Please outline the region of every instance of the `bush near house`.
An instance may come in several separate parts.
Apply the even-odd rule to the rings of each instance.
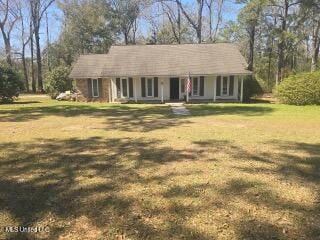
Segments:
[[[254,77],[248,76],[244,81],[243,96],[243,100],[246,102],[250,101],[250,99],[251,97],[263,94],[264,91],[263,90],[259,82],[256,77]]]
[[[60,66],[45,74],[45,90],[49,96],[53,99],[57,97],[59,93],[67,91],[72,89],[72,82],[70,78],[69,79],[70,69],[67,67],[62,67]]]
[[[0,102],[6,103],[11,102],[13,101],[14,97],[18,97],[21,89],[23,88],[23,85],[21,81],[20,82],[20,77],[17,71],[13,68],[9,66],[5,65],[0,65]]]
[[[277,95],[280,101],[283,103],[295,105],[310,105],[315,104],[320,105],[320,71],[316,72],[308,73],[303,73],[291,76],[283,80],[277,88]]]

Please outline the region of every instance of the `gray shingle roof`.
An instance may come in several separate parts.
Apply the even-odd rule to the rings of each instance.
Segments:
[[[108,54],[104,54],[82,55],[78,60],[74,66],[70,76],[74,78],[105,77],[122,76],[146,76],[150,75],[159,76],[168,76],[189,75],[187,74],[196,75],[227,74],[252,74],[247,69],[247,63],[239,51],[236,45],[227,43],[218,43],[216,44],[193,44],[171,45],[141,45],[119,46],[112,46]]]

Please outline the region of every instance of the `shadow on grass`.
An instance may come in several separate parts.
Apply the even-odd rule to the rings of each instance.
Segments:
[[[1,103],[0,101],[0,105],[10,105],[8,106],[13,105],[25,105],[29,104],[42,103],[41,101],[14,101],[16,102],[6,103]]]
[[[0,122],[17,122],[37,120],[43,117],[52,116],[70,117],[85,116],[103,118],[112,125],[117,125],[121,129],[127,131],[132,131],[138,126],[144,127],[143,131],[149,131],[153,128],[160,128],[173,125],[178,120],[188,120],[187,116],[181,117],[173,115],[170,108],[168,106],[162,105],[135,106],[130,104],[126,105],[122,104],[118,105],[99,105],[97,106],[88,104],[84,105],[76,104],[71,105],[63,104],[64,105],[42,106],[30,106],[13,109],[4,109],[0,110]],[[273,108],[264,106],[240,105],[236,105],[232,104],[228,105],[212,104],[208,105],[202,104],[200,105],[188,105],[188,108],[192,111],[192,116],[222,115],[258,116],[267,114],[273,111]]]
[[[232,144],[228,141],[207,140],[194,142],[201,148],[211,149],[209,151],[216,152],[218,151],[227,153],[235,163],[233,168],[254,176],[260,176],[256,181],[248,180],[244,177],[240,178],[237,177],[227,182],[225,187],[218,189],[214,187],[215,190],[220,192],[224,197],[226,203],[240,200],[256,206],[258,210],[267,209],[277,214],[278,212],[290,213],[294,218],[296,226],[293,230],[291,224],[280,224],[273,222],[268,222],[268,219],[257,219],[253,212],[243,212],[242,220],[236,224],[237,232],[239,239],[278,239],[299,238],[314,239],[320,236],[320,222],[318,217],[320,214],[320,144],[274,140],[266,143],[278,152],[277,153],[262,151],[250,152],[237,145]],[[316,198],[311,202],[297,202],[288,200],[286,190],[280,193],[273,190],[267,183],[269,178],[276,179],[286,186],[298,185],[315,191]],[[243,162],[250,163],[250,167],[238,167],[236,162]],[[175,192],[190,192],[189,187]],[[288,229],[293,232],[288,234]]]
[[[49,225],[51,229],[48,239],[58,238],[70,229],[67,225],[59,228],[59,224],[49,222],[42,222],[54,217],[58,221],[68,222],[85,215],[94,227],[106,230],[101,233],[107,239],[113,239],[118,231],[134,236],[139,239],[148,239],[156,236],[165,239],[182,234],[189,236],[195,236],[199,239],[208,239],[196,231],[176,222],[174,227],[169,225],[162,229],[156,229],[148,223],[147,216],[163,218],[162,211],[146,206],[142,196],[121,195],[132,184],[145,185],[173,177],[174,173],[162,176],[152,175],[148,177],[141,176],[139,170],[147,171],[161,165],[181,161],[194,161],[201,156],[201,152],[195,150],[185,151],[176,150],[169,147],[161,147],[159,140],[129,139],[111,139],[91,138],[86,140],[72,139],[61,141],[53,139],[47,140],[38,139],[39,144],[2,144],[1,149],[10,153],[0,161],[0,209],[6,212],[22,226],[34,226],[40,223]],[[26,234],[12,234],[11,239],[25,239]]]
[[[38,120],[39,119],[50,116],[71,117],[84,116],[101,119],[105,120],[105,130],[117,130],[138,132],[139,131],[146,132],[158,129],[173,127],[184,123],[188,123],[189,121],[177,117],[172,114],[170,109],[168,106],[160,105],[139,106],[129,105],[106,105],[108,106],[99,105],[97,106],[88,104],[86,105],[59,105],[49,106],[27,107],[16,109],[7,110],[7,109],[0,110],[0,122],[22,122]]]
[[[231,115],[252,116],[259,116],[268,114],[274,111],[274,108],[265,106],[265,105],[261,106],[246,104],[241,104],[243,105],[237,104],[222,104],[224,105],[218,104],[203,104],[201,105],[188,105],[188,108],[193,116],[219,115]]]
[[[55,239],[62,237],[68,238],[68,234],[73,231],[80,236],[83,229],[74,229],[75,219],[88,219],[80,225],[90,224],[90,231],[97,229],[98,234],[95,238],[114,239],[116,235],[126,234],[131,239],[199,239],[205,240],[218,237],[222,230],[210,234],[196,224],[189,224],[188,219],[203,215],[199,222],[208,221],[208,228],[228,224],[229,229],[238,239],[278,239],[293,238],[314,239],[320,235],[319,215],[320,209],[315,204],[307,205],[302,202],[293,202],[272,189],[265,181],[273,181],[266,179],[249,180],[240,174],[225,181],[224,185],[219,185],[214,182],[193,182],[204,177],[199,170],[191,169],[183,174],[173,168],[173,164],[182,164],[206,161],[206,152],[218,150],[230,154],[232,161],[252,161],[274,166],[273,177],[310,187],[319,185],[319,167],[320,145],[295,142],[272,142],[280,151],[276,160],[271,153],[250,153],[227,141],[217,141],[213,140],[194,142],[198,147],[183,151],[164,145],[160,140],[139,138],[135,139],[125,138],[102,139],[98,136],[86,139],[73,138],[65,140],[49,139],[39,139],[35,142],[20,144],[13,143],[1,144],[0,149],[7,154],[0,156],[0,209],[21,225],[32,226],[42,224],[48,225],[51,230],[46,238]],[[259,211],[268,211],[270,215],[291,213],[295,217],[293,226],[273,222],[265,216],[255,213]],[[32,238],[33,234],[12,234],[11,239],[21,239]],[[241,173],[257,175],[253,164],[252,167],[239,169]],[[157,170],[167,165],[170,172],[159,174]],[[252,212],[239,206],[238,202],[246,202]],[[188,179],[187,183],[178,182],[174,177],[184,177]],[[205,216],[210,211],[217,222],[210,222],[210,216]],[[299,158],[292,149],[308,156]],[[219,211],[227,214],[215,216]],[[283,171],[283,167],[289,167],[289,171]],[[161,205],[156,203],[162,199]]]

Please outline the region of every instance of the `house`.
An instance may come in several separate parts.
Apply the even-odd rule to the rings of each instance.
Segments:
[[[78,100],[91,101],[118,102],[128,101],[137,102],[156,101],[160,102],[171,101],[182,101],[186,99],[186,86],[188,77],[191,77],[191,91],[188,99],[192,101],[198,100],[207,101],[242,101],[243,97],[243,78],[252,74],[247,68],[247,63],[239,51],[236,45],[227,43],[218,43],[216,44],[192,44],[170,45],[146,45],[112,46],[108,54],[99,54],[81,55],[75,64],[70,75],[75,81],[75,85],[81,94]]]

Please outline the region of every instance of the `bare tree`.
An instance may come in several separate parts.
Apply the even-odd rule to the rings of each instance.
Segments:
[[[27,46],[30,41],[32,34],[32,32],[27,32],[25,26],[26,16],[24,16],[23,11],[24,10],[22,4],[23,3],[19,1],[17,4],[17,8],[19,13],[19,17],[21,25],[21,36],[20,34],[22,46],[21,51],[21,56],[23,68],[23,70],[25,81],[26,91],[29,92],[29,80],[27,68],[25,55],[25,51]],[[30,16],[26,17],[30,19]]]
[[[32,90],[35,94],[36,90],[36,84],[34,70],[34,44],[33,31],[33,27],[31,19],[30,20],[30,26],[29,24],[30,30],[30,51],[31,55],[30,57],[31,67],[30,65],[31,69],[31,78],[32,86]]]
[[[0,0],[0,17],[1,15],[0,23],[0,27],[5,47],[6,59],[7,63],[12,66],[11,51],[11,38],[10,40],[12,30],[13,30],[15,24],[19,18],[13,6],[13,0],[12,2],[11,0],[9,5],[9,0]]]
[[[196,20],[191,16],[195,15],[191,13],[188,13],[184,6],[182,4],[180,0],[176,0],[177,5],[178,5],[181,10],[181,11],[188,21],[192,27],[196,32],[198,43],[201,43],[202,41],[202,24],[203,14],[204,0],[197,0],[197,9]]]
[[[39,92],[43,92],[42,69],[41,53],[40,42],[40,37],[39,33],[41,21],[43,16],[45,12],[49,7],[55,0],[30,0],[31,17],[33,25],[33,30],[35,38],[36,50],[37,68],[38,88]]]
[[[175,8],[171,6],[165,1],[162,0],[161,3],[163,12],[167,17],[170,23],[171,28],[173,35],[175,39],[178,44],[181,44],[181,17],[180,8],[177,3],[177,6],[175,10]],[[175,11],[176,10],[176,13]]]
[[[136,21],[138,17],[140,12],[141,2],[140,0],[133,0],[129,1],[125,0],[111,0],[111,6],[112,6],[116,21],[120,31],[123,35],[124,37],[124,41],[125,45],[129,44],[129,35],[132,30],[135,39],[136,27]]]

